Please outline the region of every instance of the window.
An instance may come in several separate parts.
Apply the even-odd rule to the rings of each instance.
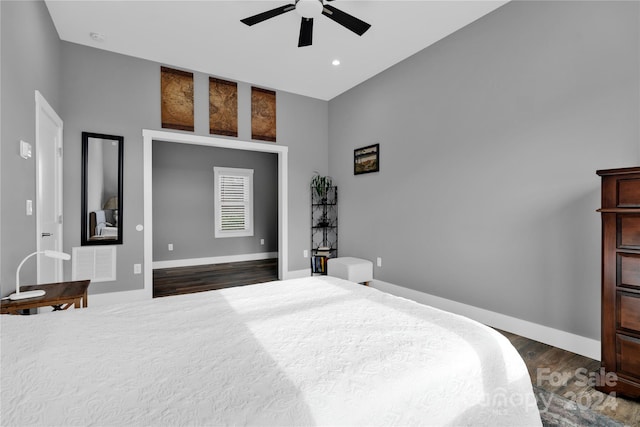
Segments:
[[[253,169],[248,169],[214,167],[214,192],[215,214],[215,238],[233,237],[253,236]]]

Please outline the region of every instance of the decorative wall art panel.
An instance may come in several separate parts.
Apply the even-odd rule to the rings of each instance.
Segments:
[[[194,131],[194,92],[193,73],[173,69],[165,67],[161,67],[161,114],[162,128],[165,128],[190,131]]]
[[[273,91],[252,87],[251,98],[251,119],[252,139],[276,142],[276,93]]]
[[[209,112],[210,134],[214,134],[238,137],[238,113],[237,90],[237,83],[209,77]]]

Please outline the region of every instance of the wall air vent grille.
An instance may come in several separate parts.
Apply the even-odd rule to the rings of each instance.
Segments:
[[[112,281],[116,280],[116,246],[104,246],[102,247],[74,247],[72,259],[72,280],[84,280],[89,279],[93,282],[99,282]]]

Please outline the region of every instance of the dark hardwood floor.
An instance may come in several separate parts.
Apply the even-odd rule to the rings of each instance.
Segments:
[[[634,401],[619,397],[610,397],[589,385],[589,374],[599,371],[601,362],[514,334],[499,330],[502,334],[506,336],[518,351],[527,366],[532,383],[544,389],[573,401],[584,407],[592,409],[628,426],[640,427],[640,402]]]
[[[157,269],[153,270],[153,297],[160,297],[206,291],[278,280],[278,258],[263,260],[197,266]]]

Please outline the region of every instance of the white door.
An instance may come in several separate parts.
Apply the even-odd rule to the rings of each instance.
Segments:
[[[36,228],[37,250],[42,251],[47,250],[62,251],[63,247],[62,222],[62,164],[63,122],[41,94],[36,90],[36,149]],[[40,254],[37,261],[37,283],[44,283],[59,282],[63,280],[63,260],[46,257]]]

